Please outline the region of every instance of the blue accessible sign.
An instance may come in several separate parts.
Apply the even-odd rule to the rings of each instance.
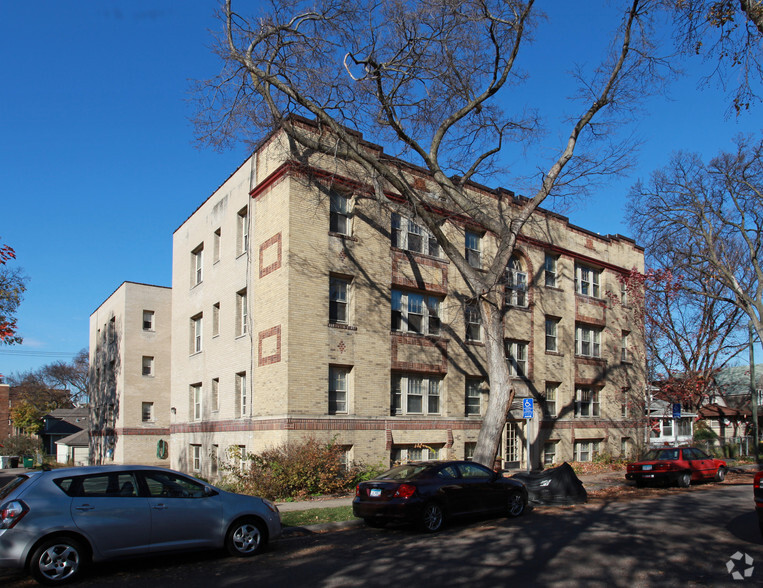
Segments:
[[[523,401],[523,419],[532,419],[534,412],[534,400],[531,398],[524,398]]]
[[[681,404],[679,403],[673,403],[672,407],[673,417],[675,419],[680,419],[681,417]]]

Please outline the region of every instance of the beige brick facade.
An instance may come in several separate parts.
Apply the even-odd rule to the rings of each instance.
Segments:
[[[169,465],[170,382],[171,372],[171,288],[125,282],[90,316],[90,363],[92,370],[90,398],[90,460],[94,463]],[[163,458],[157,450],[160,443],[168,448]]]
[[[349,460],[386,465],[393,459],[427,455],[426,445],[442,457],[464,458],[475,443],[486,401],[484,345],[467,339],[465,312],[467,289],[455,267],[445,258],[413,251],[414,233],[393,246],[393,212],[406,213],[393,199],[383,204],[367,196],[361,178],[333,160],[294,164],[274,139],[248,160],[175,231],[173,238],[172,340],[170,421],[172,467],[215,477],[219,460],[231,445],[254,451],[309,436],[336,441],[347,448]],[[628,392],[643,390],[643,345],[632,307],[623,298],[619,277],[634,268],[643,272],[643,251],[626,237],[598,235],[574,226],[559,215],[540,211],[528,224],[516,250],[518,288],[506,321],[506,337],[524,373],[513,380],[518,396],[534,397],[537,409],[529,427],[532,466],[591,457],[595,451],[620,455],[637,436],[626,413]],[[517,399],[500,450],[509,467],[524,467],[527,426]],[[347,226],[331,231],[330,194],[347,196]],[[496,248],[490,235],[481,235],[479,255],[488,264]],[[466,244],[464,223],[448,222],[444,229]],[[474,197],[492,203],[498,193],[475,185]],[[392,307],[396,299],[410,305],[396,325]],[[417,307],[439,306],[422,311],[423,334],[413,332]],[[347,299],[331,300],[331,280]],[[548,402],[550,417],[542,409],[547,390],[556,395]],[[412,169],[416,181],[426,190],[426,177]],[[329,320],[334,307],[342,320]]]

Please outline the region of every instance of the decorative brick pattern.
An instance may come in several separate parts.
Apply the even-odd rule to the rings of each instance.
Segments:
[[[282,263],[282,234],[279,232],[261,244],[259,250],[259,277],[262,278],[275,271],[281,267]],[[271,250],[272,246],[277,249]]]
[[[391,366],[392,370],[411,371],[424,373],[447,374],[448,353],[447,348],[447,340],[430,338],[424,336],[393,334],[391,336]],[[409,346],[439,351],[441,355],[439,363],[430,363],[403,361],[399,359],[402,354],[405,346]]]
[[[260,367],[277,363],[281,361],[281,324],[263,331],[258,334],[258,365]],[[275,338],[275,341],[269,340]]]
[[[448,262],[431,258],[414,252],[398,250],[392,250],[392,285],[426,290],[433,293],[448,294]],[[437,275],[438,281],[427,281],[426,277],[427,273],[431,275]],[[415,275],[413,279],[405,274],[407,268]]]

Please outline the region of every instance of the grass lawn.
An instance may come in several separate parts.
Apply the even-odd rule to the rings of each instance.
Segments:
[[[352,512],[352,505],[347,506],[324,508],[317,508],[298,511],[291,511],[281,512],[281,521],[283,527],[292,527],[305,526],[332,522],[336,522],[354,520],[355,518]]]

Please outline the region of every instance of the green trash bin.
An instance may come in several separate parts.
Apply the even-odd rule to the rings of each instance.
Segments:
[[[33,468],[34,466],[34,458],[30,456],[24,456],[23,459],[23,467],[26,468]]]

